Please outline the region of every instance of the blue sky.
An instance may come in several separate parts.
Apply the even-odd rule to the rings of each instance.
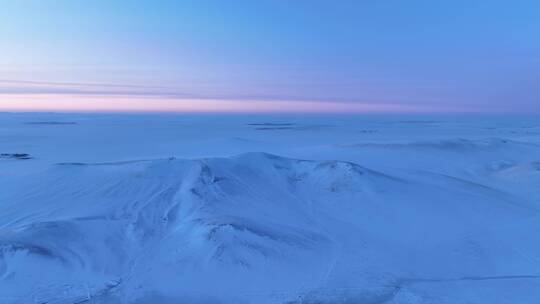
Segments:
[[[0,4],[0,109],[56,108],[55,102],[68,97],[61,107],[85,105],[85,109],[100,108],[103,103],[113,103],[121,96],[123,103],[115,109],[129,108],[129,98],[148,105],[139,108],[159,110],[166,102],[168,110],[174,110],[174,103],[189,103],[190,110],[212,99],[202,110],[241,109],[271,111],[273,101],[282,111],[288,104],[298,112],[304,107],[327,110],[335,106],[336,111],[532,112],[540,112],[540,2],[530,0],[520,1],[468,1],[370,0],[360,1],[154,1],[4,0]]]

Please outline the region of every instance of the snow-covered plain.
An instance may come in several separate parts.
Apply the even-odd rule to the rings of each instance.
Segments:
[[[202,115],[34,114],[0,113],[0,303],[126,303],[132,304],[168,303],[360,303],[507,304],[540,303],[540,117],[369,115],[360,116],[268,115]]]

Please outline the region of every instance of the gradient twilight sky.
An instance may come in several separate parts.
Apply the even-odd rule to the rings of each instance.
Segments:
[[[242,0],[229,1],[101,0],[2,0],[0,4],[0,110],[160,111],[251,112],[540,112],[540,2],[536,0],[445,0],[435,1],[423,0],[290,1]]]

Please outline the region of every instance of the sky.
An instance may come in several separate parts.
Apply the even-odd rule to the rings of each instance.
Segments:
[[[273,0],[198,1],[134,0],[0,0],[0,111],[154,111],[209,112],[411,112],[540,113],[540,2],[535,0],[445,0],[435,1],[423,0],[289,1]]]

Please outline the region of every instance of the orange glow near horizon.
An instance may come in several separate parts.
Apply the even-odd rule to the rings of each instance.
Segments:
[[[379,104],[311,101],[287,100],[239,100],[217,99],[191,99],[121,95],[79,95],[57,94],[0,94],[0,111],[11,111],[34,112],[47,111],[70,112],[170,112],[203,113],[207,112],[226,113],[270,113],[274,112],[285,113],[289,112],[326,113],[351,113],[404,112],[428,112],[434,109],[422,107],[415,107],[392,104]]]

